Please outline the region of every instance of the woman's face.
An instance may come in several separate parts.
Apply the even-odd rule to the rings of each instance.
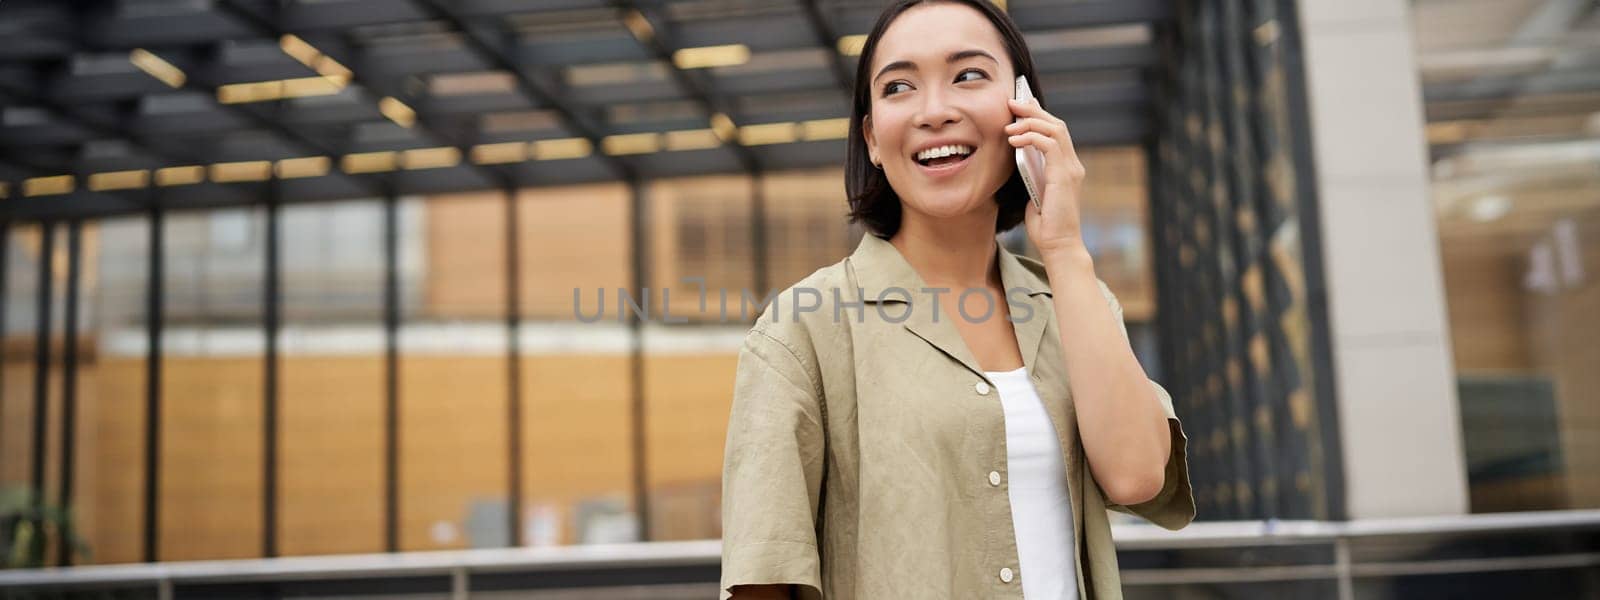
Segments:
[[[869,155],[879,163],[906,209],[940,219],[978,211],[996,212],[994,196],[1015,170],[1014,153],[1003,128],[1015,119],[1007,103],[1014,91],[1015,74],[999,31],[977,10],[957,3],[922,4],[901,14],[881,36],[871,63],[870,108],[862,127]],[[953,146],[962,147],[956,155],[929,160],[922,151]]]

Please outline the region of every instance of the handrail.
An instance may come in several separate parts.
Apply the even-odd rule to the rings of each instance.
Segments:
[[[154,585],[168,589],[173,585],[417,576],[448,576],[459,579],[471,574],[555,572],[565,570],[594,570],[716,566],[720,562],[721,540],[685,541],[340,555],[85,566],[0,571],[0,588]],[[1348,562],[1348,543],[1371,538],[1524,531],[1600,529],[1600,510],[1558,511],[1376,519],[1341,522],[1299,521],[1197,522],[1179,531],[1168,531],[1147,523],[1111,525],[1118,550],[1134,551],[1333,543],[1346,549],[1334,563],[1290,566],[1188,569],[1124,569],[1124,583],[1134,586],[1201,582],[1316,579],[1509,570],[1527,568],[1567,568],[1600,565],[1600,553],[1368,564]]]

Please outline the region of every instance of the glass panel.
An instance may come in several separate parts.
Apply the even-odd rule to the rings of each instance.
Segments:
[[[605,184],[585,186],[520,190],[518,209],[521,329],[523,529],[520,543],[535,546],[636,540],[636,520],[631,491],[633,474],[630,335],[625,324],[617,322],[617,289],[631,287],[630,190],[626,185]],[[574,289],[581,293],[581,304],[575,304]],[[603,289],[604,309],[599,306]]]
[[[33,424],[36,315],[39,265],[41,258],[42,228],[36,225],[26,225],[11,228],[6,256],[5,324],[3,385],[3,404],[0,408],[0,479],[6,487],[31,485],[31,473],[33,438]]]
[[[757,298],[752,247],[752,181],[744,175],[659,180],[649,185],[651,289],[671,289],[670,317],[652,312],[643,333],[647,481],[651,505],[651,540],[718,538],[720,534],[720,480],[723,445],[739,344],[758,311],[753,305],[743,317],[738,307],[742,292]],[[681,281],[685,278],[703,278],[707,301],[704,311],[699,309],[700,285]],[[727,311],[723,312],[721,294],[725,289],[729,299]]]
[[[401,204],[402,296],[401,358],[399,367],[400,545],[403,550],[506,546],[507,542],[508,454],[506,422],[508,387],[505,275],[505,199],[498,191],[405,200]]]
[[[159,556],[162,561],[257,557],[262,550],[262,426],[263,346],[261,290],[265,237],[263,211],[257,208],[170,214],[165,221],[164,315],[161,418]]]
[[[149,266],[150,221],[145,217],[107,220],[84,228],[83,256],[82,309],[77,397],[78,421],[74,492],[78,528],[91,552],[76,559],[81,563],[124,563],[142,560],[144,525],[144,477],[148,338],[146,326]]]
[[[838,262],[855,250],[864,231],[860,225],[847,223],[848,204],[845,196],[843,171],[837,167],[817,170],[773,173],[761,178],[765,208],[766,226],[765,231],[769,264],[768,285],[774,290],[782,290],[804,278],[819,268]],[[751,321],[756,316],[752,310]]]
[[[382,205],[376,200],[358,200],[338,203],[288,206],[281,209],[280,238],[282,317],[279,351],[279,552],[285,555],[383,551],[384,542],[384,385],[385,340],[382,322],[384,270]]]
[[[1435,209],[1455,371],[1472,512],[1600,508],[1600,368],[1600,276],[1600,138],[1593,86],[1573,87],[1573,77],[1592,57],[1576,40],[1586,35],[1584,19],[1533,13],[1493,19],[1471,4],[1426,2],[1413,17],[1432,171],[1431,194]],[[1510,65],[1486,58],[1514,52],[1542,58]],[[1518,23],[1526,29],[1538,25],[1539,36],[1515,31]]]

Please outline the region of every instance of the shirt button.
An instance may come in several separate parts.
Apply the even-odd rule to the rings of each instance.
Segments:
[[[987,395],[990,391],[990,385],[983,381],[979,381],[974,386],[976,391],[981,395]]]
[[[1011,568],[1002,568],[999,573],[999,577],[1003,582],[1008,583],[1012,582],[1014,578],[1014,573]]]
[[[997,486],[1001,483],[1001,478],[1000,474],[996,471],[991,471],[988,475],[988,479],[989,483],[993,486]]]

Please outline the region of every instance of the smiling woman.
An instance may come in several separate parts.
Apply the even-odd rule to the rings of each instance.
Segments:
[[[1149,380],[1131,350],[1117,300],[1098,278],[1082,238],[1079,208],[1084,171],[1064,122],[1036,103],[1012,98],[1017,75],[1037,81],[1024,39],[1008,16],[986,0],[902,0],[885,10],[864,43],[857,72],[846,168],[849,215],[870,232],[848,258],[815,271],[779,294],[745,337],[739,354],[723,464],[722,598],[1021,598],[1047,600],[1120,598],[1121,587],[1106,509],[1136,514],[1172,530],[1195,518],[1182,430],[1167,392]],[[1022,146],[1040,151],[1039,205],[1031,203],[1013,158]],[[1041,260],[1013,255],[995,237],[1022,222]],[[798,292],[806,292],[822,306],[800,305]]]

